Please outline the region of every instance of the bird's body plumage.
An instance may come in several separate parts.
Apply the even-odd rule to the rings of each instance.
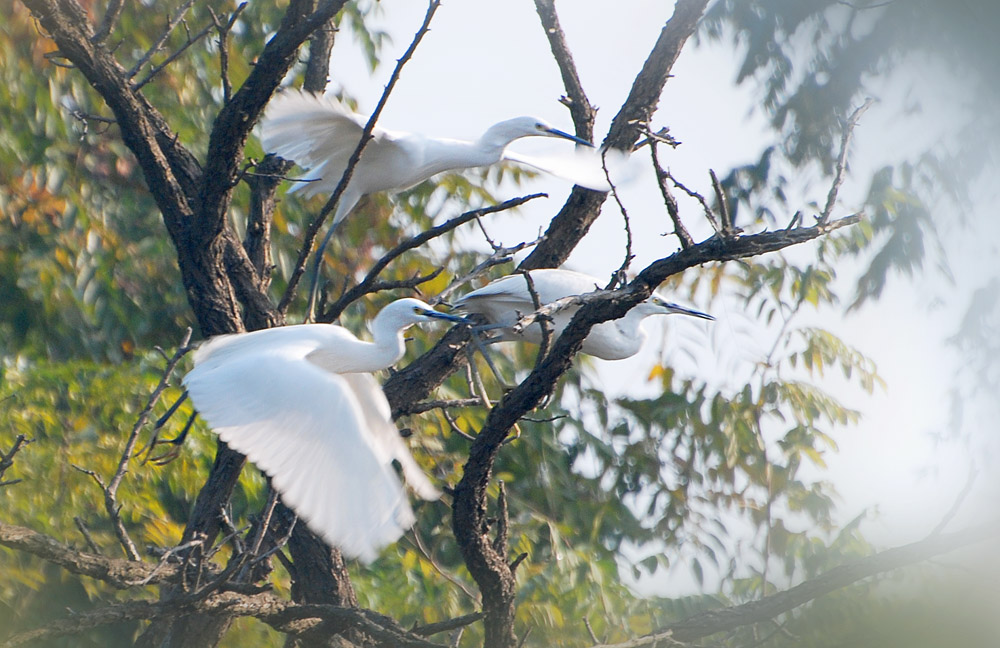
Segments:
[[[183,381],[199,413],[220,438],[270,476],[283,501],[329,543],[350,556],[372,561],[380,548],[396,540],[415,520],[393,462],[398,461],[409,486],[424,499],[435,499],[439,493],[413,459],[391,419],[389,405],[371,372],[391,366],[403,356],[403,328],[428,319],[421,309],[431,309],[420,301],[406,298],[387,306],[372,323],[373,342],[363,342],[342,327],[325,324],[297,325],[211,338],[194,353],[195,367]]]
[[[541,324],[532,324],[516,335],[510,328],[522,317],[535,311],[533,299],[526,278],[521,274],[513,274],[498,279],[463,296],[455,302],[455,308],[466,312],[482,314],[491,324],[498,325],[501,339],[508,341],[524,341],[536,344],[541,342],[543,334]],[[633,356],[640,350],[647,336],[642,327],[643,320],[650,315],[679,313],[707,319],[714,319],[709,315],[665,301],[662,297],[655,295],[632,309],[622,318],[593,325],[581,348],[582,352],[607,360],[618,360]],[[585,294],[601,289],[600,280],[589,275],[562,269],[539,269],[530,271],[533,287],[541,305],[545,305],[566,297]],[[552,316],[552,330],[557,335],[567,326],[579,307],[572,306],[556,311]]]

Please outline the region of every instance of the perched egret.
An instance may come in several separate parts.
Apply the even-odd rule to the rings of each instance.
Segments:
[[[541,323],[529,325],[519,336],[510,329],[521,317],[536,311],[526,277],[521,274],[513,274],[498,279],[461,297],[454,305],[457,310],[483,315],[491,325],[501,331],[498,341],[517,340],[539,344],[543,338]],[[708,314],[674,304],[656,294],[634,307],[623,318],[594,325],[582,345],[582,352],[607,360],[617,360],[630,357],[638,353],[647,336],[642,327],[643,320],[650,315],[679,313],[710,320],[716,319]],[[595,277],[564,269],[540,269],[530,271],[531,280],[540,305],[545,305],[565,297],[584,294],[602,288],[602,282]],[[553,336],[557,336],[570,322],[579,307],[568,307],[554,313],[552,319]]]
[[[370,562],[381,548],[395,541],[414,521],[412,510],[392,463],[397,460],[409,485],[422,499],[436,499],[440,494],[415,462],[391,420],[389,403],[371,373],[395,364],[404,354],[403,331],[411,325],[441,319],[462,322],[463,318],[438,312],[419,300],[408,298],[393,302],[381,310],[370,325],[373,342],[360,341],[345,328],[328,324],[304,324],[215,337],[203,344],[194,354],[195,367],[182,380],[201,416],[228,445],[242,453],[269,477],[284,501],[317,533],[346,555]]]

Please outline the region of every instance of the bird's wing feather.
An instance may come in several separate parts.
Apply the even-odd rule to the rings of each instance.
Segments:
[[[422,499],[433,500],[440,498],[441,493],[430,481],[412,456],[391,418],[391,408],[374,376],[367,373],[351,373],[340,375],[350,386],[365,418],[373,446],[379,455],[379,458],[384,464],[396,459],[400,464],[407,483]]]
[[[333,99],[298,91],[287,91],[271,100],[261,123],[261,141],[265,150],[296,162],[301,167],[309,171],[311,182],[303,182],[296,185],[293,190],[299,190],[306,196],[333,191],[343,174],[351,155],[359,143],[367,119],[346,109]],[[373,158],[396,150],[399,134],[376,127],[372,131],[373,138],[366,147],[362,159]]]
[[[598,191],[609,191],[611,187],[605,175],[600,154],[594,149],[579,147],[572,153],[567,153],[559,155],[527,155],[506,150],[503,155],[504,159],[533,167],[550,174],[570,181],[577,185]]]
[[[287,504],[330,544],[341,549],[346,555],[372,561],[380,548],[394,541],[415,521],[407,497],[393,468],[366,430],[366,418],[347,379],[325,371],[300,357],[290,357],[271,351],[228,358],[226,362],[196,366],[183,381],[198,411],[223,441],[249,458],[259,468],[272,477],[272,483]]]

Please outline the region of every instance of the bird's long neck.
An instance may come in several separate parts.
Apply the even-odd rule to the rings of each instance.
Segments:
[[[427,146],[424,151],[424,167],[430,174],[457,169],[469,168],[493,164],[500,160],[504,147],[484,146],[481,140],[476,142],[448,139],[440,139],[434,141],[434,146]]]
[[[650,313],[643,309],[643,304],[641,304],[631,310],[622,318],[618,322],[618,329],[625,335],[627,340],[632,343],[637,347],[641,347],[648,335],[642,327],[643,321]]]
[[[499,161],[508,145],[515,140],[527,135],[523,132],[512,128],[512,123],[519,120],[507,120],[496,124],[489,128],[480,138],[476,144],[481,150],[490,152],[494,156],[494,162]]]
[[[404,329],[399,327],[398,323],[391,321],[380,313],[372,322],[370,327],[373,340],[370,344],[366,358],[370,357],[372,367],[362,371],[374,371],[390,367],[401,359],[405,352],[405,346],[403,333]]]

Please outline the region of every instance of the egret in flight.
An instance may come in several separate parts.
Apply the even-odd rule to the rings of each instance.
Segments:
[[[506,160],[533,167],[598,191],[610,191],[600,155],[589,142],[557,129],[536,117],[518,117],[494,124],[476,141],[429,137],[421,134],[390,130],[375,126],[372,135],[339,201],[331,225],[316,254],[310,300],[310,311],[317,284],[319,263],[336,228],[364,195],[382,191],[396,192],[416,185],[441,172],[491,165]],[[270,101],[261,123],[261,139],[264,150],[294,161],[306,171],[306,180],[298,182],[292,189],[307,197],[323,193],[334,193],[361,138],[367,119],[346,109],[336,100],[297,90],[287,90]],[[528,156],[508,151],[507,146],[516,140],[528,136],[558,137],[572,141],[587,147],[563,156]]]
[[[525,341],[537,344],[541,342],[543,335],[542,323],[532,324],[516,335],[511,328],[520,319],[536,310],[528,282],[523,274],[513,274],[498,279],[461,297],[454,305],[459,311],[482,314],[490,324],[489,328],[500,329],[500,335],[492,341]],[[630,357],[638,353],[647,337],[642,325],[646,317],[659,314],[682,314],[709,320],[716,319],[711,315],[666,301],[663,297],[655,294],[633,308],[622,318],[593,325],[582,346],[582,352],[607,360],[617,360]],[[545,305],[565,297],[585,294],[601,289],[601,280],[588,275],[563,269],[539,269],[528,272],[540,305]],[[567,325],[580,307],[571,306],[555,312],[552,316],[553,340]]]
[[[441,172],[489,165],[506,160],[528,165],[593,189],[605,191],[610,189],[601,164],[600,155],[595,152],[583,160],[576,156],[561,158],[536,158],[507,151],[507,146],[517,139],[530,136],[542,136],[564,138],[587,146],[593,151],[591,143],[553,127],[543,120],[532,117],[519,117],[494,124],[476,141],[429,137],[421,134],[387,130],[376,125],[334,215],[332,225],[338,225],[364,195],[381,191],[398,191],[409,188]],[[367,119],[346,109],[334,99],[296,90],[287,90],[270,101],[261,124],[262,143],[265,150],[294,161],[306,171],[307,180],[297,183],[293,189],[307,197],[334,191],[346,169],[350,157],[360,141]]]
[[[415,519],[393,462],[398,462],[409,486],[423,499],[432,500],[441,495],[411,456],[391,419],[389,402],[371,373],[395,364],[404,354],[403,331],[411,325],[440,319],[463,322],[463,318],[435,311],[420,300],[409,298],[394,301],[380,311],[370,325],[373,342],[361,341],[343,327],[327,324],[303,324],[211,338],[194,353],[195,367],[182,380],[199,413],[220,438],[266,473],[284,502],[330,545],[339,548],[347,556],[371,562],[381,548],[397,540]]]

